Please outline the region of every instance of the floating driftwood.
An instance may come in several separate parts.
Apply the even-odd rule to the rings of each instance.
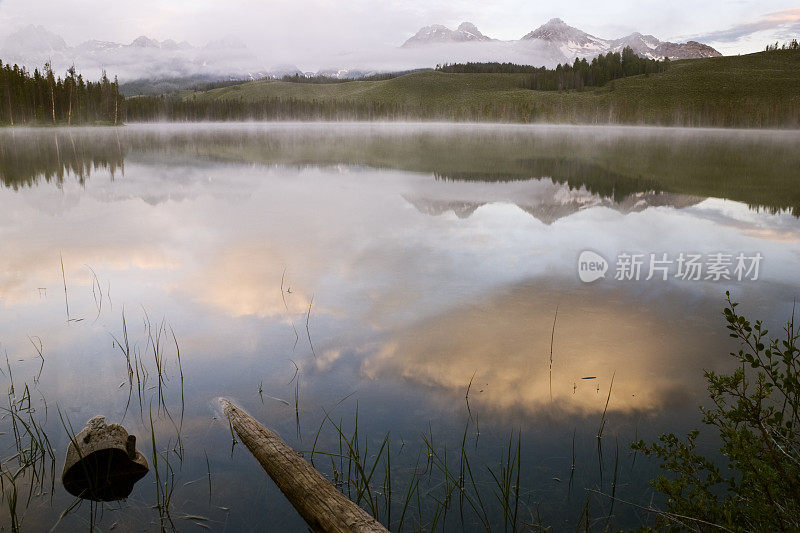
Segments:
[[[361,533],[376,532],[387,533],[383,525],[337,490],[331,482],[324,477],[292,448],[282,441],[276,434],[269,430],[227,399],[221,398],[220,402],[224,412],[239,437],[299,513],[314,531],[329,532],[357,532]]]
[[[107,425],[103,416],[96,416],[89,421],[86,427],[73,438],[67,450],[62,482],[66,490],[75,496],[96,501],[111,501],[123,499],[130,494],[135,483],[149,472],[147,460],[136,448],[136,437],[127,433],[122,426],[115,424]]]

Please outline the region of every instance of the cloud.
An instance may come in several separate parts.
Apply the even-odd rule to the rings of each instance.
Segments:
[[[626,412],[659,410],[682,401],[684,387],[691,382],[690,390],[702,390],[702,369],[725,362],[725,350],[715,349],[725,342],[725,333],[712,327],[713,319],[702,325],[710,334],[703,337],[672,335],[672,328],[688,330],[698,326],[696,317],[683,316],[687,294],[677,287],[658,294],[659,306],[649,308],[638,303],[637,288],[594,285],[577,286],[558,278],[540,278],[489,293],[465,305],[456,306],[396,332],[377,354],[365,358],[361,370],[368,379],[400,376],[405,380],[463,396],[468,383],[473,382],[469,399],[496,413],[519,409],[537,413],[557,406],[567,412],[585,415],[602,413],[613,375],[614,383],[610,410]],[[550,335],[556,306],[558,310],[551,374],[549,369]],[[712,300],[702,301],[703,316],[714,317],[718,303]]]
[[[775,35],[784,35],[787,37],[791,34],[800,32],[800,8],[796,8],[770,13],[757,20],[737,24],[727,29],[704,34],[696,37],[695,39],[704,42],[717,42],[730,43],[735,42],[756,33],[772,30]]]

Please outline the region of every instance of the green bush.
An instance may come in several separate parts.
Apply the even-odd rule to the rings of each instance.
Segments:
[[[659,516],[659,526],[708,530],[717,525],[735,531],[800,531],[800,441],[798,437],[800,395],[798,333],[794,323],[794,313],[779,337],[770,339],[760,320],[752,324],[735,310],[737,305],[727,292],[727,305],[723,312],[731,335],[740,341],[742,349],[732,355],[739,365],[731,375],[704,372],[713,406],[701,409],[703,423],[716,429],[721,441],[721,452],[729,464],[720,466],[699,454],[695,448],[699,430],[691,431],[684,442],[673,434],[661,435],[657,443],[646,444],[643,440],[633,444],[633,449],[661,458],[661,468],[671,475],[659,475],[651,485],[666,496],[668,510]]]

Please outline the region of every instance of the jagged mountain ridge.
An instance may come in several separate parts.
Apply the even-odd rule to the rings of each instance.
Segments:
[[[482,34],[475,25],[469,22],[462,22],[456,30],[452,30],[442,25],[437,24],[421,28],[417,33],[406,41],[402,46],[406,48],[421,46],[432,43],[482,42],[496,40]]]
[[[234,37],[228,37],[197,47],[185,41],[177,42],[171,39],[159,40],[143,35],[136,38],[128,44],[91,39],[70,47],[63,38],[41,26],[29,25],[9,34],[0,44],[0,59],[7,63],[23,65],[30,69],[42,67],[49,60],[55,71],[61,73],[73,63],[85,77],[97,77],[102,70],[119,75],[121,80],[153,79],[168,79],[184,77],[192,77],[205,80],[244,79],[256,79],[269,75],[269,69],[253,68],[258,62],[246,46]]]
[[[627,44],[642,56],[698,57],[718,54],[715,50],[699,43],[667,43],[650,36],[635,33],[621,39],[607,40],[597,38],[554,19],[519,40],[501,41],[485,35],[473,23],[463,22],[454,31],[439,25],[428,27],[410,39],[405,47],[391,47],[332,54],[328,56],[282,57],[267,49],[250,49],[232,35],[200,46],[168,39],[161,41],[144,35],[126,43],[90,39],[71,47],[62,37],[40,26],[29,25],[0,40],[0,58],[5,63],[18,64],[32,70],[50,61],[56,73],[62,75],[73,64],[86,79],[97,79],[104,69],[111,76],[118,75],[121,83],[135,84],[141,89],[126,91],[126,95],[151,93],[155,91],[184,89],[206,81],[248,80],[297,74],[304,75],[322,74],[339,78],[356,78],[371,74],[429,68],[441,62],[500,61],[551,67],[579,56],[589,58],[607,50],[620,50]],[[296,61],[307,68],[287,64],[287,60]],[[149,82],[149,88],[142,89],[142,82]]]
[[[57,74],[62,74],[72,63],[84,77],[97,77],[103,69],[111,75],[119,74],[125,96],[144,94],[155,94],[190,88],[198,84],[217,81],[250,80],[298,75],[303,76],[322,75],[341,78],[356,78],[379,73],[378,69],[352,68],[328,68],[313,72],[304,71],[290,63],[278,63],[266,68],[260,66],[261,61],[245,44],[235,37],[229,36],[210,41],[202,46],[195,46],[185,41],[177,42],[172,39],[159,40],[143,35],[133,39],[129,44],[92,39],[70,46],[58,35],[41,26],[29,25],[14,32],[0,42],[0,59],[5,63],[22,65],[31,70],[42,67],[49,60]]]
[[[566,60],[578,57],[587,58],[610,52],[619,52],[628,45],[640,56],[657,59],[668,57],[672,59],[681,59],[701,57],[716,57],[722,55],[712,47],[693,41],[682,43],[663,42],[651,35],[644,35],[638,32],[616,39],[606,39],[597,37],[569,25],[559,18],[554,18],[525,35],[517,41],[505,41],[510,43],[523,42],[535,42],[542,43],[558,51]],[[451,30],[441,25],[427,26],[402,44],[404,48],[424,46],[432,44],[497,41],[483,34],[472,24],[466,22],[461,24],[457,30]],[[475,30],[465,33],[465,27]],[[471,35],[478,35],[482,38],[470,38]]]
[[[138,37],[128,44],[92,39],[83,42],[71,48],[61,36],[51,32],[42,26],[31,24],[16,31],[5,38],[0,48],[4,54],[11,56],[49,53],[54,54],[63,53],[71,51],[96,52],[126,48],[146,48],[168,50],[185,50],[195,48],[185,40],[179,43],[171,39],[160,41],[143,35]]]

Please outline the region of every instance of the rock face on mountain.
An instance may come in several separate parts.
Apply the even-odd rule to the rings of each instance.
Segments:
[[[569,25],[559,18],[554,18],[525,35],[518,41],[507,42],[510,46],[514,43],[537,43],[544,44],[560,54],[564,60],[571,60],[576,57],[589,58],[610,52],[619,52],[627,46],[631,47],[635,53],[643,57],[658,59],[665,57],[672,59],[679,59],[720,56],[721,54],[712,47],[693,41],[682,43],[663,42],[651,35],[643,35],[637,32],[617,39],[606,39],[597,37]],[[401,46],[406,47],[415,47],[438,43],[455,43],[473,41],[487,41],[494,40],[482,34],[472,24],[464,23],[455,31],[439,25],[431,26],[422,29]]]
[[[719,52],[710,46],[694,41],[678,44],[669,42],[662,42],[657,46],[653,55],[657,57],[668,57],[672,59],[683,59],[703,57],[718,57],[722,55]]]
[[[482,34],[474,24],[470,22],[462,22],[459,26],[456,31],[465,36],[470,40],[484,41],[493,40],[483,34]]]
[[[492,41],[493,39],[482,34],[475,25],[469,22],[462,22],[456,30],[452,30],[442,25],[433,25],[424,27],[418,31],[415,35],[408,39],[402,46],[406,48],[436,43],[450,43],[479,42]]]
[[[659,39],[651,35],[644,35],[637,32],[624,37],[608,41],[607,42],[610,47],[610,51],[616,52],[621,51],[626,47],[630,47],[637,55],[643,56],[652,55],[653,51],[663,44]]]

